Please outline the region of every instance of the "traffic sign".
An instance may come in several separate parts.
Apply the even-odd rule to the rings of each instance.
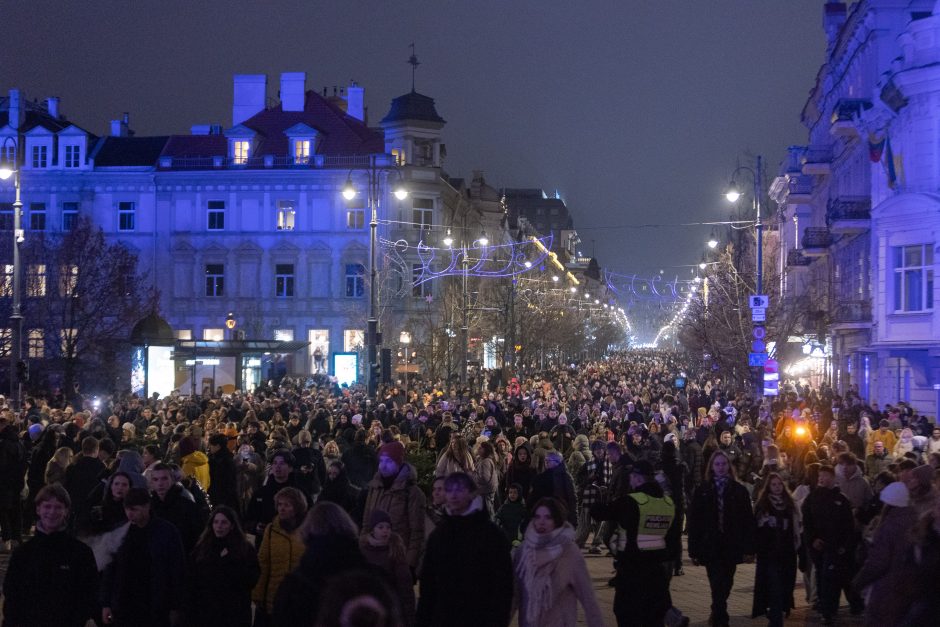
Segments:
[[[752,322],[764,322],[766,319],[766,308],[754,308],[750,311],[752,311]]]
[[[749,353],[749,366],[754,367],[763,367],[768,359],[768,355],[766,353],[758,352]]]
[[[765,374],[777,374],[779,366],[777,360],[771,359],[766,359],[763,365]]]
[[[766,347],[765,343],[761,340],[754,340],[751,346],[751,350],[756,353],[761,353],[766,352]]]
[[[766,335],[766,328],[762,326],[755,326],[752,331],[752,335],[754,339],[759,340],[763,340]]]
[[[753,295],[749,297],[749,306],[751,309],[762,308],[766,309],[769,305],[769,296],[765,295]]]

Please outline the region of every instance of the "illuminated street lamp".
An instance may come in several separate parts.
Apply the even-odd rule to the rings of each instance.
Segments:
[[[25,238],[21,223],[22,216],[21,185],[18,163],[18,150],[17,143],[12,137],[5,137],[0,152],[3,156],[0,166],[0,179],[6,180],[13,176],[15,195],[13,206],[14,223],[13,254],[13,295],[12,312],[10,316],[11,326],[11,342],[9,376],[10,395],[13,400],[13,406],[18,409],[20,405],[19,385],[28,374],[28,368],[22,360],[22,340],[23,318],[21,311],[21,285],[20,246]],[[9,142],[13,146],[14,156],[10,158]],[[17,372],[22,373],[19,382]]]

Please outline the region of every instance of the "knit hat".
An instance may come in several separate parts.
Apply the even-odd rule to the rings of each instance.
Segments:
[[[908,507],[910,503],[909,490],[903,482],[897,481],[886,486],[881,492],[879,496],[882,503],[896,507]]]
[[[39,438],[42,432],[43,428],[41,424],[31,424],[28,428],[28,433],[31,439],[35,440]]]
[[[368,522],[368,528],[370,531],[376,527],[379,523],[387,523],[391,526],[391,519],[388,513],[383,510],[375,509],[371,513]]]
[[[386,455],[400,466],[404,463],[404,458],[405,452],[404,447],[399,441],[394,441],[385,444],[380,447],[378,451],[378,456]]]
[[[179,453],[181,458],[190,455],[196,451],[196,443],[193,438],[189,437],[185,437],[179,441]]]

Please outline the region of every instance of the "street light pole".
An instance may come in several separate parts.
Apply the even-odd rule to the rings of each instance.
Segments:
[[[7,179],[12,175],[14,179],[15,199],[13,205],[13,295],[12,312],[10,316],[11,326],[11,339],[9,373],[9,384],[12,406],[17,410],[20,406],[20,398],[19,365],[22,360],[22,340],[23,318],[21,308],[21,288],[20,245],[24,239],[24,233],[21,222],[22,216],[21,186],[20,173],[18,166],[18,144],[10,137],[6,137],[3,142],[1,151],[4,158],[4,163],[0,164],[0,179]],[[12,142],[16,151],[11,163],[7,162],[9,154],[7,144]]]

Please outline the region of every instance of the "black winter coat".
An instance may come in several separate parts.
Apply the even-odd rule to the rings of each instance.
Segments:
[[[220,505],[227,505],[236,511],[240,510],[237,486],[237,470],[232,453],[224,446],[217,452],[209,455],[209,470],[211,480],[208,495],[213,506]]]
[[[207,522],[206,518],[189,493],[185,492],[181,485],[177,484],[170,488],[165,499],[161,501],[155,492],[151,499],[151,507],[152,515],[163,519],[173,524],[180,534],[186,554],[190,553],[194,547]]]
[[[695,491],[687,511],[688,551],[690,557],[703,564],[716,561],[730,561],[734,563],[742,563],[745,555],[754,555],[756,548],[756,524],[751,505],[750,496],[746,488],[737,481],[730,479],[724,494],[724,533],[719,528],[719,518],[718,495],[713,481],[702,483]]]
[[[502,531],[490,521],[480,500],[476,500],[475,511],[463,516],[445,516],[428,538],[420,581],[420,596],[417,608],[416,627],[503,627],[509,624],[513,593],[513,572],[509,543]]]
[[[294,458],[294,473],[299,487],[309,499],[319,494],[326,479],[326,469],[322,453],[319,449],[311,447],[296,447],[291,451]]]
[[[81,516],[91,504],[89,500],[91,493],[99,484],[102,475],[106,470],[105,465],[96,457],[89,457],[81,456],[67,468],[65,474],[64,486],[68,492],[72,503],[71,511],[74,516]]]
[[[204,557],[196,558],[194,553],[190,566],[186,616],[186,624],[191,627],[251,627],[251,592],[260,574],[260,569],[256,553],[249,544],[241,554],[229,551],[223,557],[220,552],[224,546],[213,539],[214,545]]]
[[[364,444],[355,444],[342,455],[342,461],[346,469],[350,482],[360,488],[365,486],[374,476],[378,469],[378,461],[376,453],[372,448]]]
[[[14,427],[10,424],[0,434],[0,507],[19,507],[20,493],[25,483],[25,475],[27,464],[26,451]]]
[[[533,479],[530,496],[526,500],[530,508],[534,507],[538,500],[544,497],[554,497],[564,504],[568,513],[567,519],[573,526],[577,526],[577,505],[573,482],[564,465],[560,464],[539,474]]]

